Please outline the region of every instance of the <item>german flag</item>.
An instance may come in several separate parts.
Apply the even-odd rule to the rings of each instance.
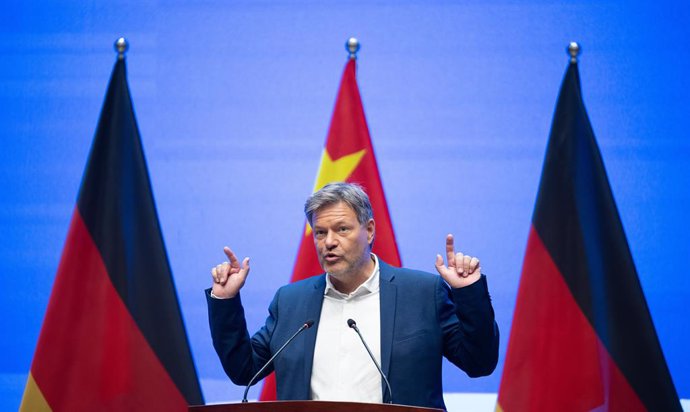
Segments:
[[[497,411],[681,411],[681,406],[666,364],[639,281],[599,150],[582,99],[577,62],[574,56],[566,72],[557,103],[526,251],[506,359],[498,397]]]
[[[314,189],[315,192],[330,182],[347,182],[361,184],[370,198],[376,222],[376,239],[372,252],[386,262],[395,266],[400,266],[401,262],[370,136],[356,79],[356,59],[351,57],[345,67],[336,101],[334,110]],[[307,222],[302,236],[291,280],[293,282],[323,273],[316,254],[311,228]],[[259,400],[276,400],[275,377],[272,373],[266,380]]]
[[[86,168],[25,390],[20,411],[121,411],[148,410],[186,411],[189,404],[204,404],[186,335],[157,216],[146,164],[127,83],[124,54],[121,54],[114,67]]]

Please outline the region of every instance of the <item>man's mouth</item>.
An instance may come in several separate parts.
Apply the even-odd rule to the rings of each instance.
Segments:
[[[333,263],[337,262],[340,258],[340,256],[336,254],[332,253],[328,253],[324,255],[324,257],[325,261],[329,263]]]

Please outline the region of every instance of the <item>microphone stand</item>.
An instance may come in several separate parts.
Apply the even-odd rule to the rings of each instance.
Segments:
[[[391,387],[388,380],[386,376],[383,372],[379,364],[376,360],[370,349],[364,339],[357,326],[355,321],[352,319],[348,319],[347,322],[348,326],[354,330],[357,334],[362,342],[365,348],[383,379],[387,387],[390,397],[389,401],[386,403],[392,404],[392,392]]]
[[[289,338],[263,366],[251,379],[245,389],[242,400],[242,403],[248,403],[247,396],[249,388],[253,385],[256,380],[274,360],[291,342],[295,338],[303,331],[309,328],[314,324],[314,320],[308,320]]]

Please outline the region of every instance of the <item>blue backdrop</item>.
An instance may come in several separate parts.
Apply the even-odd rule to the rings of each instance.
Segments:
[[[224,259],[222,248],[226,244],[252,259],[252,271],[244,292],[250,328],[259,328],[276,287],[289,281],[303,227],[302,204],[313,185],[346,55],[343,44],[352,34],[361,40],[358,80],[404,266],[432,271],[435,254],[443,251],[445,233],[453,232],[461,249],[482,259],[503,337],[499,367],[491,377],[470,379],[451,367],[444,368],[446,392],[497,392],[528,232],[555,102],[567,61],[565,47],[571,39],[583,44],[580,67],[584,96],[650,309],[674,382],[681,397],[690,398],[688,301],[690,281],[685,271],[690,250],[689,186],[690,64],[686,45],[689,37],[690,3],[626,1],[381,1],[373,2],[233,1],[8,1],[4,2],[0,18],[0,266],[0,354],[0,409],[15,409],[19,405],[115,55],[111,43],[122,34],[131,41],[127,69],[165,240],[193,352],[207,401],[237,400],[242,392],[225,378],[211,345],[202,290],[210,284],[209,268]]]

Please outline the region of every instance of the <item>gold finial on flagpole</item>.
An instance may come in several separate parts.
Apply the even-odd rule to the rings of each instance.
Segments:
[[[576,42],[572,41],[573,42],[570,42],[567,48],[567,53],[571,56],[570,61],[572,63],[577,63],[578,61],[578,57],[581,51],[580,45]]]
[[[347,41],[345,45],[345,47],[349,54],[349,58],[352,59],[356,59],[357,57],[357,53],[360,49],[360,45],[359,41],[355,38],[354,37],[350,37]]]
[[[125,57],[125,53],[128,51],[129,45],[127,41],[124,37],[120,37],[115,41],[114,46],[115,49],[118,54],[118,59],[122,61]]]

